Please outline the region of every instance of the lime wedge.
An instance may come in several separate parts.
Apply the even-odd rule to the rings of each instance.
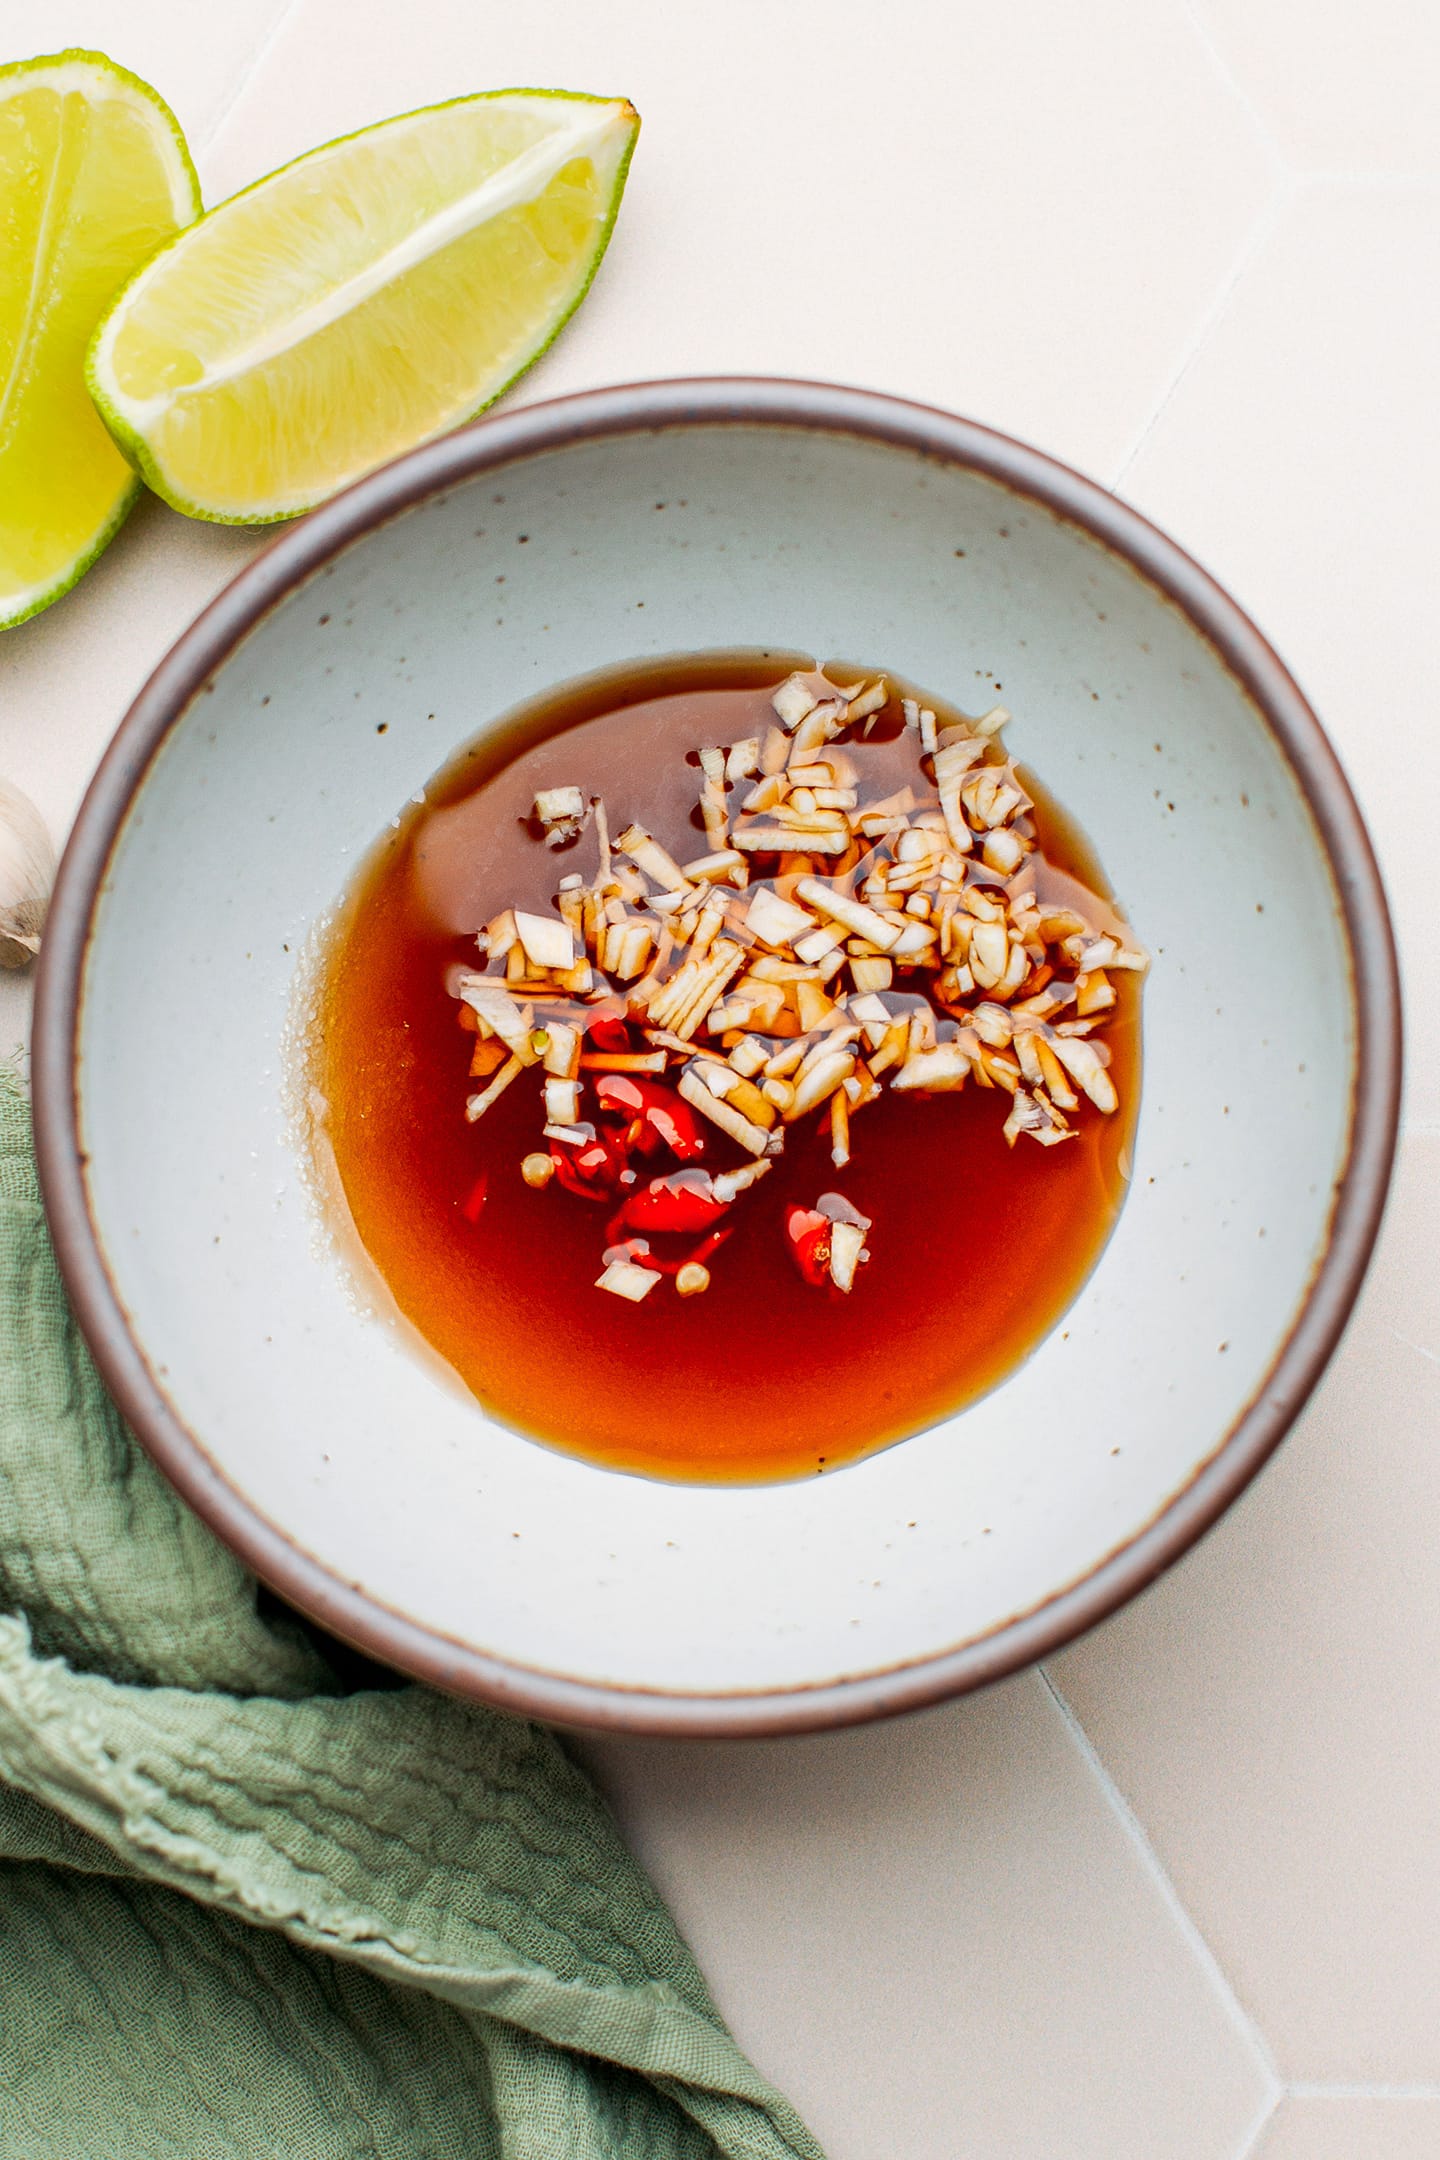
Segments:
[[[198,183],[177,122],[155,91],[101,55],[75,50],[0,69],[0,629],[21,622],[66,592],[106,545],[132,505],[139,486],[96,415],[83,379],[86,346],[98,318],[138,266],[201,208]]]
[[[138,272],[95,334],[87,367],[91,392],[114,437],[154,489],[186,514],[221,522],[260,523],[295,515],[412,445],[451,428],[491,403],[545,350],[585,294],[610,236],[639,122],[629,103],[558,93],[510,90],[467,98],[392,119],[315,150],[214,209]]]

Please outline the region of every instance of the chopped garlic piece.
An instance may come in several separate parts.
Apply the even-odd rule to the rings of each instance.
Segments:
[[[852,1290],[857,1268],[864,1253],[865,1230],[856,1224],[845,1221],[833,1221],[830,1233],[830,1266],[831,1280],[839,1290],[848,1293]]]
[[[853,724],[880,710],[888,701],[888,688],[883,678],[850,695],[847,708],[848,721]]]
[[[667,851],[637,824],[632,824],[619,836],[616,845],[641,871],[665,892],[683,891],[688,884],[684,874]]]
[[[588,818],[588,809],[580,789],[573,785],[537,791],[534,798],[533,815],[545,829],[548,845],[557,847],[579,836]]]
[[[1015,1032],[1012,1015],[1004,1006],[989,1002],[982,1002],[975,1007],[972,1014],[972,1024],[983,1043],[990,1047],[1003,1049],[1009,1045]]]
[[[581,1034],[579,1029],[564,1022],[549,1021],[545,1027],[546,1042],[542,1060],[545,1073],[561,1079],[572,1080],[578,1074],[581,1051]]]
[[[815,927],[794,940],[794,949],[798,960],[808,966],[822,963],[843,944],[843,931],[828,925]]]
[[[851,959],[850,967],[851,978],[857,990],[866,993],[877,992],[890,988],[893,977],[893,966],[891,960],[885,957],[867,958],[858,956]]]
[[[476,975],[467,975],[460,978],[459,995],[476,1012],[487,1031],[499,1036],[522,1065],[531,1065],[537,1060],[531,1041],[533,1026],[533,1006],[518,1003],[503,986]]]
[[[816,693],[807,683],[803,675],[795,672],[772,694],[771,705],[782,726],[792,731],[815,707],[820,701]]]
[[[1116,1003],[1116,993],[1104,970],[1096,970],[1078,975],[1076,979],[1076,1013],[1080,1018],[1109,1009]]]
[[[736,849],[726,848],[693,860],[682,866],[686,880],[698,883],[718,883],[735,879],[738,872],[742,881],[749,874],[744,855]]]
[[[762,886],[755,891],[746,910],[745,927],[762,942],[776,946],[787,945],[815,928],[814,918],[808,911],[785,900],[767,887]]]
[[[989,831],[983,845],[983,859],[987,866],[1001,875],[1009,876],[1019,867],[1027,852],[1025,842],[1010,827]]]
[[[970,962],[977,984],[985,988],[994,988],[1004,975],[1009,959],[1009,942],[1003,922],[981,922],[976,927],[971,940]]]
[[[1081,1088],[1095,1106],[1105,1114],[1113,1113],[1118,1106],[1118,1094],[1094,1043],[1056,1034],[1052,1044],[1054,1055],[1070,1076]]]
[[[741,1193],[767,1174],[773,1166],[772,1160],[767,1157],[741,1165],[735,1169],[717,1174],[713,1180],[712,1187],[715,1198],[727,1206]]]
[[[788,784],[786,778],[782,773],[766,775],[746,795],[741,805],[742,811],[748,814],[756,814],[773,809],[785,800]]]
[[[796,881],[795,891],[798,898],[884,951],[890,950],[898,940],[901,928],[892,925],[873,909],[851,898],[814,877],[802,877]]]
[[[507,908],[488,923],[480,934],[478,941],[483,952],[487,954],[492,963],[507,956],[511,948],[517,941],[514,909]]]
[[[854,1054],[848,1050],[826,1051],[799,1080],[791,1105],[784,1114],[785,1122],[790,1123],[821,1105],[855,1069]]]
[[[759,1156],[766,1154],[771,1136],[767,1129],[755,1124],[712,1093],[692,1067],[682,1073],[679,1083],[679,1093],[694,1108],[726,1132],[752,1155]]]
[[[1079,1106],[1079,1099],[1070,1086],[1065,1072],[1049,1041],[1037,1035],[1034,1039],[1037,1061],[1041,1068],[1039,1085],[1043,1086],[1051,1101],[1062,1110],[1076,1110]],[[1016,1045],[1018,1054],[1023,1038],[1019,1038]]]
[[[628,1261],[619,1261],[608,1264],[594,1286],[635,1303],[640,1303],[663,1278],[660,1273]]]
[[[790,766],[812,762],[814,752],[829,742],[847,723],[847,709],[844,700],[832,699],[819,702],[802,721],[792,737],[789,759]]]
[[[573,935],[567,923],[555,917],[542,917],[516,909],[515,922],[520,942],[530,962],[540,969],[566,971],[577,963]]]
[[[546,1120],[549,1125],[572,1126],[579,1124],[581,1087],[579,1080],[549,1078],[545,1081],[543,1087]]]
[[[964,1085],[972,1070],[969,1058],[957,1043],[945,1043],[934,1048],[912,1052],[890,1084],[896,1092],[915,1090],[938,1092],[956,1091]]]
[[[483,1092],[471,1096],[466,1100],[465,1113],[467,1122],[476,1122],[499,1096],[518,1076],[524,1068],[521,1060],[512,1055]]]
[[[1022,1089],[1017,1091],[1003,1130],[1005,1139],[1013,1147],[1021,1134],[1028,1134],[1047,1147],[1076,1135],[1059,1114],[1047,1106],[1039,1092],[1032,1096]]]
[[[832,1162],[836,1168],[844,1168],[850,1161],[849,1111],[848,1089],[855,1084],[852,1078],[846,1078],[829,1099],[829,1112]]]
[[[813,831],[802,828],[769,823],[738,827],[730,834],[732,846],[748,853],[801,853],[835,855],[845,855],[850,845],[849,831],[825,829]]]
[[[657,1074],[665,1070],[667,1059],[664,1049],[644,1053],[584,1053],[579,1060],[580,1071],[619,1072]]]
[[[763,1043],[753,1036],[747,1035],[730,1051],[729,1062],[743,1077],[753,1078],[766,1063],[768,1053]]]
[[[580,817],[585,807],[583,795],[578,786],[564,786],[537,792],[534,798],[534,815],[543,823],[549,824]]]

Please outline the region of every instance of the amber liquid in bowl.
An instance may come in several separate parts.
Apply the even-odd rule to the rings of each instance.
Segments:
[[[537,790],[572,785],[607,802],[612,833],[635,818],[681,861],[705,853],[694,748],[765,732],[771,690],[806,657],[769,652],[646,663],[552,693],[459,754],[376,848],[345,904],[327,952],[312,1042],[312,1076],[327,1105],[326,1134],[357,1234],[402,1312],[495,1417],[543,1442],[619,1469],[700,1482],[768,1481],[827,1472],[942,1419],[996,1386],[1058,1323],[1095,1264],[1124,1199],[1139,1083],[1139,979],[1116,974],[1117,1005],[1104,1030],[1121,1107],[1107,1117],[1085,1106],[1074,1139],[1050,1149],[1002,1138],[1009,1098],[977,1086],[926,1098],[885,1092],[853,1119],[851,1163],[836,1170],[823,1117],[789,1127],[783,1157],[733,1214],[733,1234],[713,1261],[706,1294],[682,1299],[667,1282],[638,1305],[598,1292],[601,1212],[554,1185],[532,1190],[518,1166],[542,1141],[538,1082],[524,1074],[475,1125],[464,1120],[474,1036],[457,1024],[454,973],[477,966],[475,932],[507,905],[550,914],[561,875],[595,870],[593,831],[559,852],[545,846],[530,815]],[[838,1191],[871,1220],[870,1257],[849,1297],[815,1290],[795,1270],[781,1226],[786,1206]],[[1109,896],[1103,873],[1082,835],[1027,769],[1041,902]],[[900,680],[887,673],[893,699],[854,755],[869,799],[917,779],[917,745],[899,721]],[[718,1131],[706,1159],[716,1171],[746,1160]],[[957,716],[927,692],[942,727]],[[858,671],[835,663],[826,673],[850,683]]]

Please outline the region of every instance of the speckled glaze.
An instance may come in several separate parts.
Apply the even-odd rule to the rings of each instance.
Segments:
[[[1399,1009],[1388,917],[1364,828],[1315,718],[1259,633],[1190,560],[1131,511],[1038,454],[962,421],[874,396],[805,385],[715,381],[604,391],[492,420],[403,459],[280,537],[187,632],[136,702],[93,786],[62,868],[44,960],[36,1029],[37,1128],[46,1198],[70,1292],[110,1383],[163,1469],[264,1579],[342,1635],[434,1683],[577,1724],[693,1733],[799,1729],[882,1714],[981,1684],[1067,1639],[1147,1582],[1215,1518],[1278,1442],[1338,1339],[1369,1254],[1389,1174],[1399,1087]],[[896,669],[973,709],[1000,694],[1017,716],[1009,740],[1088,830],[1154,963],[1145,1010],[1146,1069],[1130,1199],[1099,1268],[1063,1324],[1001,1389],[959,1417],[833,1476],[789,1486],[717,1490],[648,1482],[558,1455],[491,1423],[355,1298],[343,1264],[318,1236],[284,1088],[284,1037],[301,955],[375,835],[459,743],[551,683],[647,654],[771,644]]]

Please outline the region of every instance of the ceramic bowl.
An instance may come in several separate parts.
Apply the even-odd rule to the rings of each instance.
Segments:
[[[1090,482],[983,427],[872,395],[798,384],[723,381],[627,387],[525,409],[417,450],[279,536],[185,633],[134,704],[97,776],[64,859],[45,947],[34,1053],[43,1190],[73,1303],[110,1386],[164,1472],[263,1580],[339,1636],[440,1686],[576,1725],[697,1734],[794,1730],[874,1716],[969,1689],[1055,1648],[1134,1593],[1212,1523],[1276,1445],[1334,1349],[1374,1240],[1392,1156],[1400,1063],[1397,978],[1382,888],[1355,804],[1316,719],[1275,655],[1233,602],[1169,540]],[[1002,690],[1016,717],[1009,741],[1086,827],[1154,964],[1146,995],[1144,1083],[1129,1198],[1101,1263],[1063,1323],[1004,1385],[962,1415],[823,1479],[755,1488],[688,1488],[593,1468],[495,1425],[356,1298],[347,1266],[317,1225],[286,1092],[287,1035],[302,957],[378,833],[461,743],[549,685],[645,655],[761,645],[888,665],[975,710]]]

